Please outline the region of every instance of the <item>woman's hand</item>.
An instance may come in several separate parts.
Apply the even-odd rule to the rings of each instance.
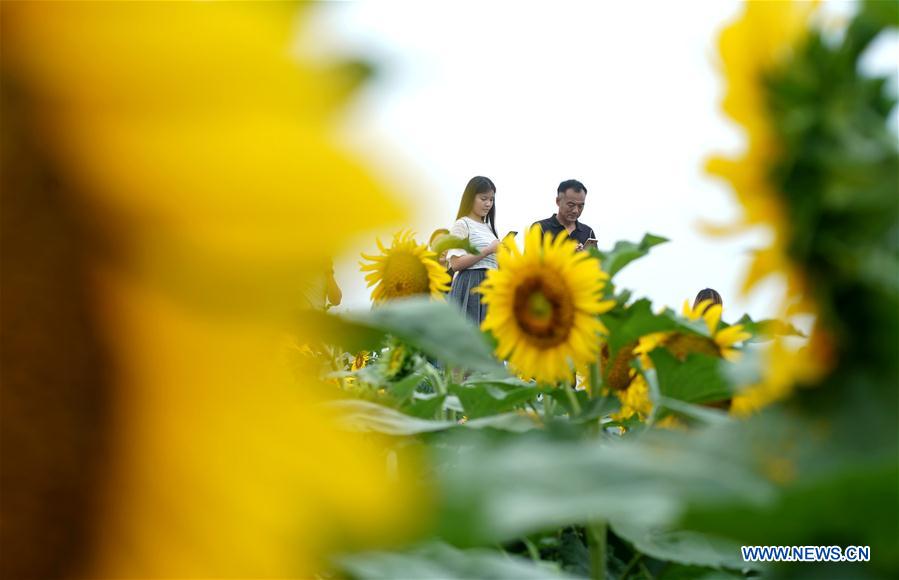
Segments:
[[[501,242],[498,239],[493,241],[486,247],[481,251],[481,256],[484,257],[488,256],[497,252]]]

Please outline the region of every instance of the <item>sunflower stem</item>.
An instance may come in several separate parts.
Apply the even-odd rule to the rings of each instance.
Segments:
[[[338,365],[336,349],[330,347],[326,347],[326,352],[331,366],[334,372],[339,372],[345,370]],[[338,379],[338,381],[342,390],[347,390],[346,377],[340,376]]]
[[[593,580],[605,580],[606,576],[607,540],[607,527],[605,521],[595,521],[587,524],[589,550],[591,565],[591,574],[590,578]]]
[[[543,392],[543,398],[544,420],[545,421],[551,420],[553,415],[553,399],[548,392]]]
[[[604,399],[607,395],[603,393],[604,387],[604,383],[602,375],[602,355],[600,353],[595,362],[589,366],[589,373],[590,395],[592,400],[600,399]],[[598,434],[602,432],[602,415],[596,418],[595,424],[591,430],[595,429],[595,433]],[[603,406],[604,404],[601,400],[598,405]]]
[[[589,374],[590,394],[593,399],[601,397],[602,382],[601,375],[601,361],[599,358],[597,362],[589,365]]]
[[[582,413],[582,411],[573,388],[571,384],[566,381],[563,387],[565,391],[572,408],[572,418],[580,416]]]
[[[534,562],[538,562],[541,560],[539,551],[536,545],[529,538],[525,537],[522,540],[526,547],[530,557]]]

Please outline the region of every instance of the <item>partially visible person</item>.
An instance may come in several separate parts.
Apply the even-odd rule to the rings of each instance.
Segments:
[[[326,274],[326,288],[327,308],[340,305],[342,300],[342,292],[336,281],[334,274],[333,262],[329,262]]]
[[[721,305],[723,310],[723,301],[721,295],[716,290],[709,288],[705,288],[698,293],[694,300],[693,307],[694,311],[700,303],[704,301],[711,301],[705,308],[703,312],[714,305]]]
[[[579,180],[570,179],[562,182],[558,185],[556,198],[557,212],[550,217],[536,222],[532,225],[538,225],[544,233],[555,237],[561,232],[566,231],[568,237],[578,243],[578,250],[596,246],[596,234],[591,227],[578,221],[584,209],[587,189]]]
[[[333,262],[328,260],[320,274],[321,275],[311,276],[304,283],[300,291],[301,307],[322,310],[326,310],[331,307],[340,305],[342,298],[342,292],[336,281],[334,274]]]
[[[451,235],[468,240],[479,253],[471,254],[461,249],[450,249],[447,253],[447,260],[455,273],[449,296],[451,302],[459,305],[468,318],[480,326],[486,316],[486,306],[483,302],[479,293],[473,292],[485,279],[487,270],[497,268],[496,253],[500,243],[495,226],[495,199],[496,187],[488,177],[476,176],[469,181],[464,190],[460,203],[456,221],[450,230]]]

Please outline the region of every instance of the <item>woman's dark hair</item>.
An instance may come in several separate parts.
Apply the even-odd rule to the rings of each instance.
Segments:
[[[469,214],[472,209],[475,195],[491,191],[495,193],[496,189],[495,185],[489,178],[481,176],[476,176],[469,181],[464,190],[456,219],[459,219]],[[498,237],[495,225],[495,210],[496,206],[494,202],[487,216],[487,222],[494,234]]]
[[[723,305],[723,300],[719,293],[713,289],[709,288],[705,288],[698,293],[694,301],[693,306],[694,310],[698,305],[699,303],[705,300],[709,300],[712,302],[704,309],[706,310],[713,305]]]

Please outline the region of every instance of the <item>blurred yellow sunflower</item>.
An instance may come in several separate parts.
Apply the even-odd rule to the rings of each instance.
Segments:
[[[815,330],[810,337],[807,345],[797,350],[788,348],[783,339],[778,339],[772,342],[763,360],[766,366],[761,381],[744,389],[733,397],[730,412],[736,416],[745,417],[773,403],[784,399],[791,394],[795,383],[812,383],[818,381],[827,368],[819,362],[832,359],[832,345],[830,339],[819,330]]]
[[[599,352],[599,334],[606,331],[598,316],[614,307],[615,301],[602,301],[603,282],[609,277],[601,269],[598,261],[584,252],[576,252],[576,244],[563,235],[557,237],[545,236],[536,225],[526,234],[524,253],[512,242],[504,244],[498,252],[498,269],[488,271],[486,279],[479,288],[488,307],[482,328],[493,333],[498,343],[496,351],[499,358],[508,360],[513,369],[523,376],[547,383],[572,379],[574,367],[595,363]]]
[[[413,232],[400,232],[395,234],[391,246],[386,248],[378,238],[377,243],[381,255],[361,254],[369,263],[360,262],[362,272],[369,272],[365,278],[369,287],[375,286],[371,295],[373,302],[379,302],[416,295],[429,295],[433,298],[442,300],[445,292],[449,290],[450,278],[445,268],[440,265],[435,254],[426,245],[416,243]]]
[[[15,577],[311,577],[326,564],[326,555],[354,544],[378,544],[415,520],[416,494],[385,472],[378,440],[343,433],[316,405],[326,394],[312,373],[300,377],[302,389],[278,355],[300,292],[351,233],[404,218],[397,204],[361,161],[341,149],[333,120],[358,80],[347,67],[314,66],[296,56],[297,36],[309,24],[308,9],[285,3],[140,2],[136,3],[81,2],[59,3],[2,2],[3,201],[17,208],[13,254],[30,257],[20,275],[4,277],[5,314],[35,295],[34,288],[65,294],[65,299],[38,301],[37,313],[48,303],[74,309],[71,317],[88,329],[64,335],[66,344],[90,343],[100,362],[76,355],[62,367],[98,369],[81,385],[61,374],[41,383],[44,372],[5,372],[2,388],[14,397],[75,392],[77,404],[20,406],[17,421],[28,420],[30,442],[53,450],[56,441],[91,442],[63,449],[39,470],[36,463],[13,461],[23,469],[13,528],[2,528],[24,548],[3,559]],[[307,219],[326,191],[341,198],[340,228]],[[26,342],[42,335],[60,340],[35,318],[18,318],[9,335]],[[63,465],[77,465],[71,481],[58,477]],[[33,274],[41,261],[49,265],[41,271],[54,285]],[[42,492],[45,480],[63,493]],[[4,245],[13,231],[4,220]],[[31,292],[9,292],[8,282]]]
[[[789,258],[787,251],[792,235],[783,194],[771,184],[770,175],[781,148],[768,108],[765,76],[787,61],[806,36],[817,2],[780,1],[776,2],[745,2],[741,17],[722,31],[719,37],[719,51],[726,87],[722,104],[724,112],[744,129],[747,139],[745,152],[737,157],[714,156],[706,164],[707,173],[728,181],[742,207],[742,215],[736,224],[706,228],[712,235],[728,235],[756,226],[769,227],[773,234],[770,245],[756,252],[743,281],[742,292],[747,294],[762,280],[773,274],[781,274],[785,281],[785,290],[779,306],[781,316],[803,313],[816,315],[817,308],[809,293],[803,269]],[[781,338],[775,338],[775,344],[765,355],[766,377],[755,392],[760,393],[751,406],[745,397],[734,406],[748,410],[784,397],[791,392],[793,382],[812,376],[820,376],[828,366],[827,358],[810,358],[827,352],[826,348],[789,349]]]
[[[747,149],[739,158],[713,157],[707,162],[707,171],[730,182],[743,209],[743,215],[738,223],[724,228],[709,228],[713,233],[730,233],[757,225],[770,226],[774,234],[771,246],[756,253],[743,284],[743,291],[747,292],[768,275],[781,272],[787,279],[789,298],[796,300],[802,297],[803,281],[800,271],[792,265],[785,252],[790,236],[789,221],[779,192],[773,190],[768,176],[780,149],[767,107],[764,79],[766,74],[787,59],[806,34],[809,19],[815,8],[815,2],[745,2],[743,16],[724,30],[719,37],[719,52],[726,85],[722,106],[726,114],[743,127],[747,136]]]

